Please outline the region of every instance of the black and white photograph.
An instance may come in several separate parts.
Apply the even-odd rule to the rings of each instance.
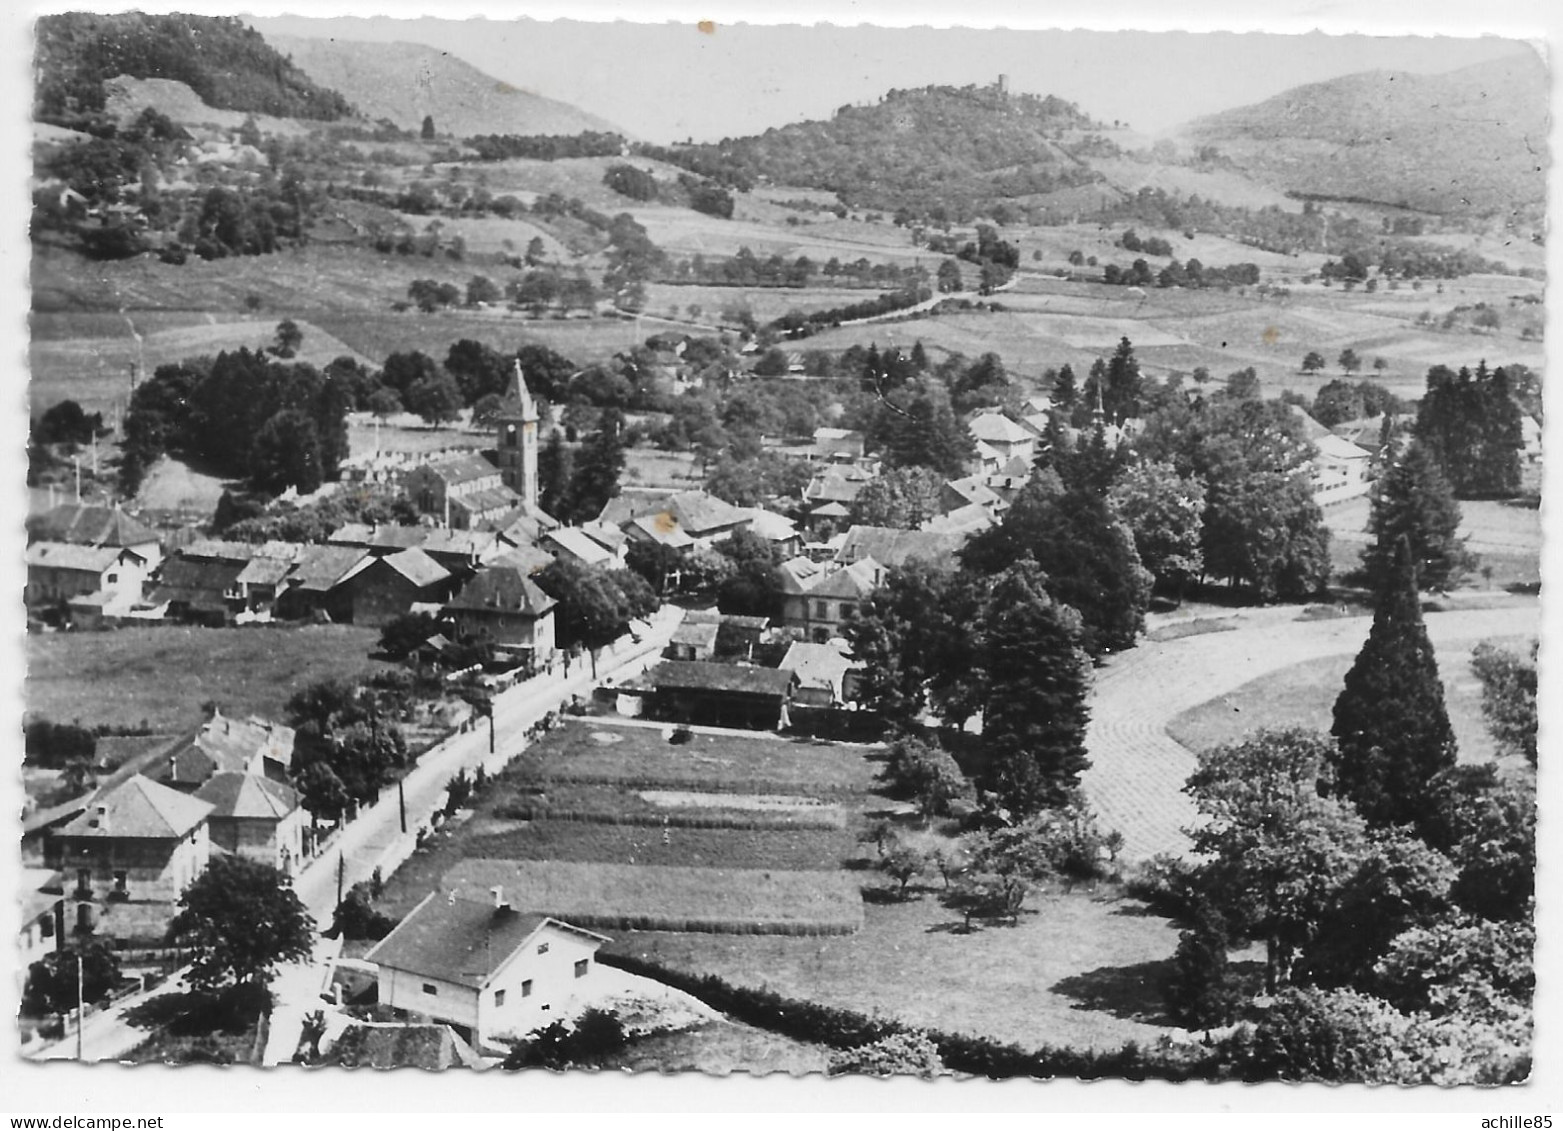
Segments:
[[[1146,1081],[1143,1103],[1224,1103],[1251,1085],[1433,1085],[1400,1096],[1518,1111],[1537,1079],[1538,786],[1541,756],[1547,253],[1553,75],[1545,37],[1480,26],[1382,31],[1022,24],[808,19],[582,17],[397,7],[396,15],[58,6],[27,13],[8,197],[15,300],[14,512],[17,781],[13,1065],[33,1095],[91,1063],[97,1087],[132,1064],[144,1108],[197,1065],[213,1111],[258,1079],[372,1101],[382,1082],[458,1109],[460,1083],[674,1089],[678,1079],[771,1081],[814,1094],[893,1076],[870,1103],[968,1102],[1005,1080],[1007,1104],[1044,1108],[1076,1081]],[[1304,1110],[1330,1089],[1303,1086],[1279,1102]]]

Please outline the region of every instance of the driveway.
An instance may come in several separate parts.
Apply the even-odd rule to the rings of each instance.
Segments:
[[[1372,617],[1296,622],[1297,606],[1242,611],[1230,618],[1236,629],[1157,643],[1143,641],[1134,649],[1111,658],[1096,674],[1086,741],[1092,765],[1082,777],[1082,787],[1104,826],[1125,835],[1124,859],[1134,861],[1162,852],[1186,854],[1190,841],[1182,830],[1195,822],[1195,809],[1181,788],[1196,766],[1195,754],[1169,737],[1165,728],[1179,714],[1261,677],[1297,663],[1338,655],[1356,655],[1368,636]],[[1429,613],[1425,619],[1432,642],[1442,653],[1467,648],[1484,638],[1540,633],[1540,610],[1535,600],[1506,607]]]

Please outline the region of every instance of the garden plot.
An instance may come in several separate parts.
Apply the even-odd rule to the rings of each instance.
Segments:
[[[559,916],[578,926],[610,930],[666,930],[734,934],[824,935],[848,934],[862,928],[863,910],[858,880],[842,872],[795,871],[470,859],[445,875],[442,887],[465,898],[486,899],[493,888],[501,886],[522,909]]]
[[[498,817],[534,821],[565,821],[660,828],[751,829],[842,829],[846,823],[846,811],[841,805],[802,795],[721,793],[693,790],[631,790],[611,786],[564,783],[545,787],[497,809]]]

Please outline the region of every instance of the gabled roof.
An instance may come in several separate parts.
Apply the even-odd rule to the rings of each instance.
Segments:
[[[832,467],[815,476],[804,489],[805,500],[844,503],[852,502],[866,485],[868,479],[844,474],[842,470]]]
[[[530,578],[514,567],[504,566],[488,566],[479,571],[454,599],[446,605],[446,609],[487,612],[524,612],[536,617],[550,610],[557,602],[541,590]]]
[[[426,537],[418,544],[425,553],[437,557],[441,555],[480,559],[497,549],[500,542],[500,535],[494,531],[480,530],[459,530],[444,528],[438,528],[426,531]]]
[[[406,1067],[440,1072],[452,1068],[482,1068],[482,1058],[446,1024],[414,1024],[406,1025],[355,1023],[347,1026],[330,1047],[321,1063],[346,1068],[390,1069]]]
[[[87,811],[61,829],[61,835],[74,837],[154,839],[180,839],[208,818],[213,808],[211,804],[158,784],[143,776],[136,775],[117,787],[97,797]],[[97,811],[101,808],[105,811],[101,817]]]
[[[938,566],[954,566],[954,555],[964,546],[968,538],[965,534],[950,532],[912,531],[885,527],[854,525],[848,531],[842,546],[836,556],[836,561],[848,563],[870,556],[887,568],[900,568],[913,560],[923,560]]]
[[[370,963],[473,988],[482,988],[541,930],[548,926],[602,943],[612,940],[541,914],[521,912],[507,906],[497,908],[489,903],[432,893],[364,957]]]
[[[968,423],[968,430],[974,439],[991,444],[1013,444],[1030,440],[1034,437],[1030,431],[1000,413],[986,412],[975,417]]]
[[[657,689],[721,691],[786,698],[794,681],[794,673],[775,669],[695,661],[662,661],[649,673],[649,680]]]
[[[195,792],[194,797],[212,805],[212,818],[247,818],[280,820],[299,808],[300,802],[298,793],[289,786],[259,775],[224,770],[213,775]]]
[[[586,535],[608,550],[616,553],[627,544],[627,536],[619,527],[596,520],[581,524],[580,528]]]
[[[293,561],[287,559],[271,557],[256,557],[246,564],[235,579],[238,584],[259,585],[278,585],[293,568]]]
[[[784,542],[799,537],[796,525],[791,519],[761,507],[742,508],[746,516],[750,521],[750,531],[769,541]]]
[[[874,578],[876,561],[871,558],[865,558],[845,567],[830,572],[815,584],[809,592],[810,597],[818,597],[859,600],[870,595],[876,587]]]
[[[178,549],[175,556],[193,560],[246,563],[256,557],[258,548],[255,544],[240,541],[218,540],[213,539],[194,541]]]
[[[352,570],[349,576],[357,576],[377,566],[395,571],[417,588],[424,588],[444,581],[450,577],[450,572],[420,547],[411,547],[383,557],[362,562]]]
[[[1372,452],[1346,439],[1327,432],[1313,441],[1322,457],[1334,460],[1362,460],[1371,458]]]
[[[500,475],[499,468],[477,453],[464,452],[450,455],[423,465],[414,471],[425,471],[442,480],[448,486],[456,486]]]
[[[48,541],[37,541],[26,548],[26,565],[32,566],[80,571],[94,573],[101,573],[111,567],[124,555],[140,560],[145,560],[133,551],[117,546],[97,547],[86,545]]]
[[[151,527],[118,509],[99,505],[71,503],[61,505],[31,519],[26,524],[31,539],[99,546],[135,546],[161,542],[158,533]]]
[[[974,475],[958,479],[947,481],[944,488],[964,501],[963,505],[977,504],[983,506],[996,506],[1002,504],[1002,500],[988,485],[984,476]]]
[[[670,639],[673,644],[687,645],[699,648],[714,648],[720,628],[720,622],[685,621],[675,629]]]
[[[623,527],[632,520],[649,516],[667,516],[674,523],[695,537],[741,525],[748,520],[744,510],[701,490],[676,492],[654,491],[639,491],[631,489],[621,492],[605,506],[598,520]]]
[[[809,513],[812,518],[841,518],[848,517],[851,513],[848,507],[837,501],[831,501],[814,508]]]
[[[1326,427],[1305,410],[1301,405],[1293,404],[1288,404],[1288,411],[1301,423],[1304,436],[1310,440],[1316,441],[1323,436],[1331,434],[1330,429]]]
[[[854,662],[837,647],[829,644],[795,642],[789,648],[778,667],[782,670],[792,670],[796,675],[802,688],[826,688],[839,696],[845,674],[854,667]]]
[[[667,510],[659,513],[640,516],[630,520],[625,525],[625,530],[639,532],[645,539],[679,549],[696,544],[694,537],[682,528],[673,514]]]
[[[327,539],[328,544],[379,549],[401,549],[424,545],[432,533],[430,528],[416,525],[384,524],[376,526],[360,523],[348,523],[338,528]]]
[[[222,605],[224,591],[233,585],[247,563],[228,560],[189,559],[182,556],[176,556],[163,564],[151,599],[155,602],[182,602],[194,605]]]
[[[302,555],[287,580],[297,588],[313,592],[326,592],[340,582],[366,555],[362,548],[350,546],[318,545],[309,547]]]
[[[452,510],[464,510],[471,514],[479,515],[491,512],[507,511],[513,509],[521,499],[520,495],[507,485],[501,483],[494,486],[475,490],[457,497],[452,495],[448,500]]]
[[[782,577],[782,589],[784,593],[799,594],[809,592],[828,572],[826,566],[806,556],[798,556],[782,563],[777,567]]]
[[[492,560],[489,564],[495,567],[506,567],[519,570],[526,576],[531,577],[554,562],[554,556],[535,546],[526,545],[513,547]]]
[[[527,506],[521,503],[521,498],[518,493],[515,498],[519,504],[503,515],[482,522],[483,530],[495,532],[499,539],[517,546],[534,544],[546,533],[563,525],[557,519],[535,506]]]
[[[563,527],[543,536],[544,543],[559,548],[587,565],[599,565],[613,560],[614,555],[596,540],[579,528],[573,527]]]
[[[996,524],[989,509],[977,503],[972,503],[933,517],[927,520],[921,525],[920,530],[931,533],[949,533],[956,532],[973,533],[987,529]]]

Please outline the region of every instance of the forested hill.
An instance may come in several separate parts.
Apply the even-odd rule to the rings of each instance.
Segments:
[[[36,24],[35,53],[36,87],[35,118],[64,126],[80,126],[104,111],[106,81],[124,75],[140,79],[167,79],[186,83],[209,107],[293,118],[332,120],[350,115],[354,109],[340,93],[318,85],[237,18],[180,14],[152,15],[136,12],[105,15],[78,12],[40,17]]]
[[[742,187],[762,179],[837,192],[848,206],[923,211],[943,205],[953,211],[968,203],[1043,193],[1100,179],[1069,154],[1081,131],[1097,127],[1076,105],[1057,98],[1010,94],[996,88],[932,86],[913,90],[893,90],[874,106],[842,106],[829,121],[808,121],[769,130],[762,135],[658,151],[659,156]]]
[[[426,116],[432,117],[438,133],[462,137],[481,135],[574,135],[587,132],[623,134],[619,128],[572,105],[515,88],[438,49],[408,42],[380,43],[272,36],[269,41],[316,81],[342,92],[367,119],[388,120],[405,129],[418,130]]]
[[[1521,206],[1539,206],[1545,197],[1548,85],[1545,67],[1532,51],[1438,75],[1375,71],[1297,87],[1269,100],[1196,120],[1182,131],[1194,144],[1216,147],[1231,164],[1255,179],[1297,194],[1399,205],[1452,216],[1495,214]]]

